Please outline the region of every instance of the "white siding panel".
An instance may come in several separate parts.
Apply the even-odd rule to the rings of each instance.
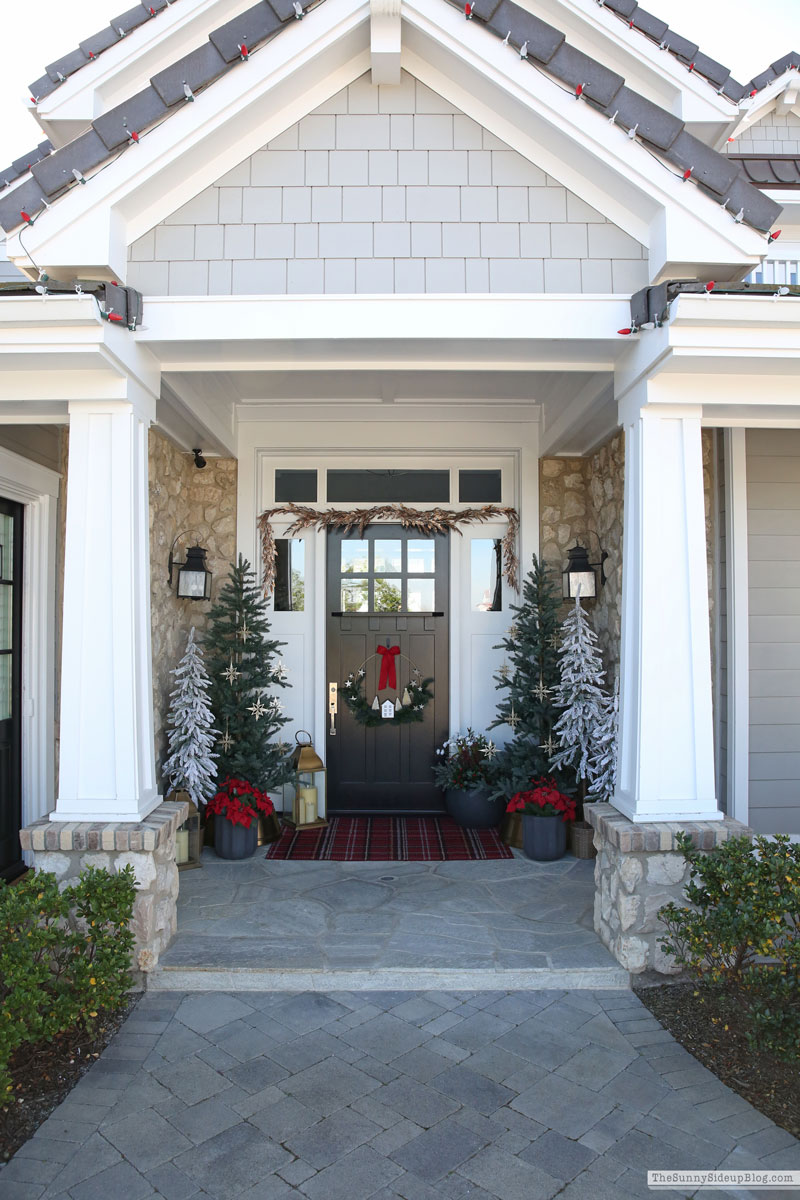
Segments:
[[[750,822],[759,833],[800,832],[800,430],[760,429],[747,432],[747,469],[750,660],[750,725],[749,788]]]

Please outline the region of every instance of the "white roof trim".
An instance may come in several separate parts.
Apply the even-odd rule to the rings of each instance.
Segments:
[[[8,256],[20,267],[46,266],[54,276],[73,269],[125,276],[128,245],[244,159],[369,69],[369,0],[338,0],[322,5],[261,48],[243,67],[228,73],[90,178],[87,186],[68,191],[30,227],[8,239]],[[404,0],[403,65],[413,74],[649,247],[654,275],[668,274],[693,263],[716,267],[720,280],[743,274],[762,259],[767,247],[763,234],[735,221],[720,205],[689,184],[587,104],[571,102],[562,88],[440,0]]]

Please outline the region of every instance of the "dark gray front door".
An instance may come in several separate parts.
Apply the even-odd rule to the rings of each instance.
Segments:
[[[328,539],[327,626],[327,680],[340,685],[336,736],[327,735],[328,807],[330,813],[427,813],[443,811],[442,794],[433,784],[431,772],[436,749],[448,735],[449,701],[449,546],[447,534],[427,538],[395,525],[375,525],[360,534],[331,532]],[[397,725],[387,720],[372,729],[357,723],[341,696],[341,685],[348,675],[364,668],[364,694],[369,702],[401,699],[414,667],[425,677],[432,677],[434,698],[426,705],[423,722]],[[397,687],[378,692],[382,660],[377,646],[400,648],[395,663]]]
[[[19,839],[21,820],[21,651],[22,629],[22,531],[23,509],[21,505],[0,498],[0,877],[11,878],[23,869]]]

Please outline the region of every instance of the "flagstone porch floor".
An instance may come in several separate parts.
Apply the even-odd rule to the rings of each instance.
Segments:
[[[178,905],[178,935],[148,983],[154,989],[204,990],[212,988],[306,990],[377,987],[626,987],[630,981],[593,931],[594,862],[567,857],[552,863],[534,863],[519,855],[510,860],[457,862],[299,862],[266,860],[261,847],[253,859],[227,863],[206,849],[201,870],[182,872]]]

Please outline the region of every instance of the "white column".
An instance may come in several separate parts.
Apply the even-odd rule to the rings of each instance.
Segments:
[[[59,791],[53,821],[139,821],[161,802],[156,789],[152,706],[148,489],[148,429],[155,412],[155,400],[136,385],[129,384],[127,400],[70,402],[70,414],[63,616]]]
[[[625,483],[619,776],[613,805],[633,821],[720,820],[715,794],[714,751],[708,593],[700,409],[641,405],[641,393],[637,403],[632,396],[619,407],[625,433]]]

